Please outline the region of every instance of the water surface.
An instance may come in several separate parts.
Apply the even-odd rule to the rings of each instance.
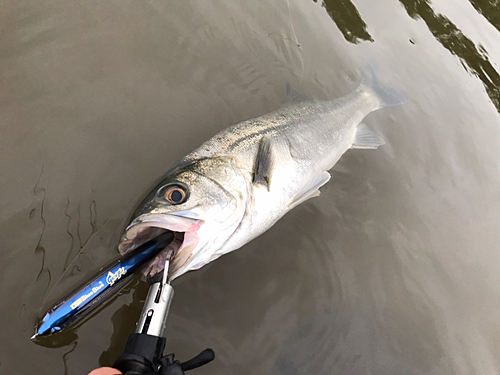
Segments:
[[[500,145],[500,24],[498,4],[495,0],[277,1],[262,2],[160,1],[4,1],[0,13],[0,170],[2,174],[0,206],[1,279],[0,294],[3,338],[0,348],[0,372],[12,374],[83,374],[100,365],[110,365],[123,349],[128,334],[133,331],[148,287],[138,279],[94,317],[45,348],[29,341],[37,317],[54,302],[117,255],[115,246],[131,212],[153,183],[175,161],[227,125],[278,109],[284,102],[287,81],[308,96],[319,99],[336,98],[352,90],[368,60],[377,62],[381,82],[407,92],[411,102],[371,114],[364,121],[387,141],[379,150],[351,150],[339,161],[321,195],[290,212],[276,226],[245,247],[175,281],[175,296],[168,324],[168,350],[185,360],[207,347],[213,347],[218,359],[198,372],[208,374],[500,374],[500,232]]]

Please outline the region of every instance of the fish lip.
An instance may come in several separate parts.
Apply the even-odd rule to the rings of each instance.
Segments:
[[[125,231],[127,232],[133,227],[143,223],[157,223],[160,227],[171,230],[165,227],[168,223],[164,220],[166,216],[170,218],[174,217],[181,221],[189,222],[192,224],[198,224],[201,226],[204,222],[203,220],[189,217],[184,215],[182,211],[178,213],[158,214],[145,214],[141,215],[136,218],[126,227]]]
[[[181,212],[180,216],[174,213],[162,214],[143,214],[134,219],[126,228],[118,247],[119,253],[124,254],[136,248],[149,239],[149,238],[144,239],[140,238],[135,242],[141,233],[148,235],[148,228],[158,228],[175,232],[176,233],[183,233],[182,242],[176,251],[169,270],[171,278],[178,274],[195,254],[193,250],[198,250],[197,247],[200,239],[197,232],[203,224],[204,220],[192,218]],[[152,265],[155,259],[161,259],[160,254],[151,261],[149,265]],[[151,270],[152,266],[145,268]],[[154,277],[154,274],[149,275]]]

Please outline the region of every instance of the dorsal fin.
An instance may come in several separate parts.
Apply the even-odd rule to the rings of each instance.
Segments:
[[[288,83],[287,84],[287,95],[286,104],[288,105],[292,105],[300,103],[305,101],[309,101],[310,99],[304,95],[297,91]]]

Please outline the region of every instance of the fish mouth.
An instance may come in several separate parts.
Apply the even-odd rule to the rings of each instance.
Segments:
[[[167,256],[173,252],[173,259],[170,264],[169,271],[169,275],[171,279],[176,277],[185,267],[194,254],[200,239],[197,232],[203,223],[203,220],[195,219],[178,214],[145,214],[134,219],[126,229],[118,247],[119,252],[123,255],[165,232],[170,231],[175,233],[174,240],[158,253],[159,254],[144,267],[143,272],[147,277],[152,277],[163,271]]]

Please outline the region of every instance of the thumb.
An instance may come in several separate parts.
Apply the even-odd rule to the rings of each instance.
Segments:
[[[109,367],[101,367],[90,372],[88,375],[117,375],[122,374],[119,370]]]

